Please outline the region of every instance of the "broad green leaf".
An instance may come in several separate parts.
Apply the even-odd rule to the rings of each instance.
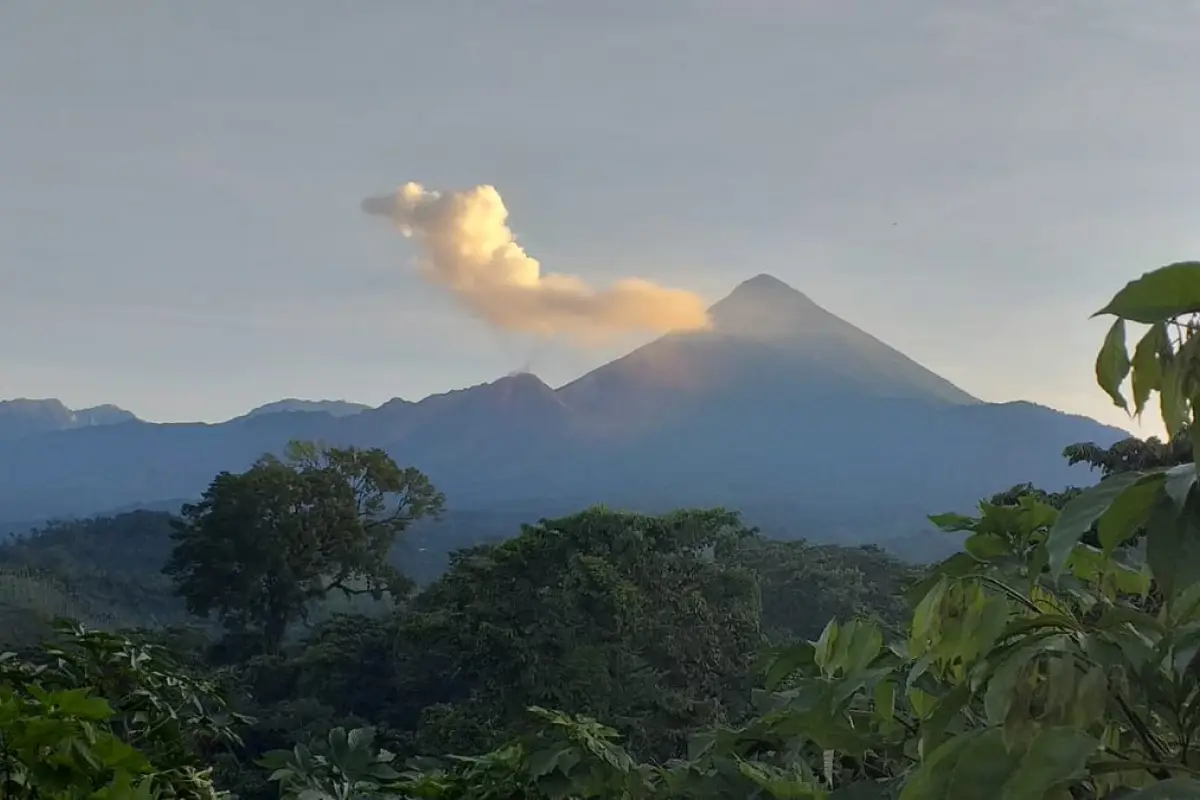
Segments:
[[[998,728],[993,728],[974,738],[970,745],[962,750],[956,761],[948,789],[947,798],[963,798],[993,795],[996,788],[1006,785],[1020,766],[1022,753],[1018,748],[1011,749],[1006,745],[1002,731]],[[1021,800],[1042,795],[1032,794],[1024,796]]]
[[[895,711],[896,684],[889,680],[883,680],[876,685],[874,696],[875,708],[878,715],[884,720],[889,722],[895,718]]]
[[[1001,800],[1026,800],[1045,797],[1051,789],[1083,776],[1087,760],[1100,747],[1100,742],[1082,731],[1064,727],[1044,728],[1035,736],[1015,773],[1005,784]]]
[[[1073,710],[1073,722],[1079,729],[1086,729],[1103,718],[1108,700],[1108,683],[1106,674],[1101,666],[1097,665],[1090,668],[1078,682]]]
[[[898,800],[954,800],[949,791],[955,764],[966,749],[986,732],[974,731],[951,738],[929,753],[922,761],[919,767],[908,780]]]
[[[1019,501],[1019,505],[1022,511],[1021,515],[1023,519],[1023,528],[1026,533],[1031,533],[1038,530],[1052,526],[1059,513],[1058,509],[1031,496],[1024,496]]]
[[[1141,474],[1132,472],[1115,475],[1088,489],[1074,498],[1063,508],[1048,535],[1047,546],[1051,576],[1056,578],[1061,575],[1071,551],[1083,536],[1123,493],[1142,478]]]
[[[926,578],[917,582],[905,592],[905,596],[909,603],[915,607],[941,582],[946,578],[955,578],[967,575],[978,570],[980,566],[977,559],[965,552],[958,552],[941,562],[933,566]]]
[[[999,534],[987,533],[977,533],[967,538],[964,547],[970,554],[981,560],[989,560],[1010,552],[1011,548],[1009,541]]]
[[[961,683],[939,698],[933,712],[925,720],[921,728],[921,747],[926,751],[939,744],[945,735],[947,727],[971,700],[971,692],[969,684]]]
[[[1130,372],[1131,365],[1126,348],[1124,319],[1118,318],[1110,328],[1095,362],[1095,373],[1098,384],[1112,399],[1117,406],[1126,410],[1129,406],[1121,391],[1121,386]]]
[[[1145,476],[1117,496],[1099,518],[1097,525],[1097,531],[1102,546],[1106,553],[1111,553],[1114,548],[1130,538],[1144,525],[1160,496],[1166,476],[1162,473],[1153,473]]]
[[[893,779],[887,783],[880,783],[873,780],[863,780],[840,786],[829,795],[829,800],[894,800],[897,796],[901,779]]]
[[[1041,652],[1041,645],[1036,643],[1025,646],[1009,654],[991,676],[984,694],[984,709],[988,719],[994,725],[1002,725],[1009,716],[1014,700],[1018,698],[1017,686],[1019,681],[1024,679],[1026,665]]]
[[[909,651],[912,657],[919,658],[925,653],[933,636],[935,628],[939,620],[938,612],[945,597],[949,584],[947,580],[943,575],[928,591],[915,608],[911,625],[909,645]]]
[[[953,532],[973,530],[977,520],[963,515],[951,512],[929,516],[928,519],[941,530],[947,532]]]
[[[839,707],[847,700],[860,691],[873,686],[879,681],[893,675],[895,671],[893,667],[887,666],[851,673],[838,684],[836,684],[830,698],[831,707]]]
[[[1196,612],[1200,612],[1200,582],[1189,587],[1180,594],[1168,609],[1168,622],[1173,626],[1180,627],[1196,621],[1200,618]]]
[[[64,714],[77,717],[86,720],[97,721],[109,718],[112,714],[112,710],[107,700],[103,698],[89,696],[89,689],[81,688],[67,691],[59,692],[51,696],[52,703]]]
[[[1186,377],[1181,359],[1177,356],[1164,367],[1160,396],[1160,412],[1169,437],[1173,437],[1179,434],[1187,422],[1189,401],[1184,392],[1184,381]]]
[[[1135,409],[1135,414],[1141,415],[1152,392],[1161,389],[1163,380],[1163,358],[1170,355],[1170,345],[1166,325],[1160,322],[1154,324],[1138,343],[1131,362],[1132,386]]]
[[[1200,625],[1193,624],[1175,632],[1173,646],[1174,655],[1172,664],[1177,675],[1182,676],[1200,651]]]
[[[1193,453],[1200,453],[1200,420],[1196,420],[1197,424],[1189,425],[1188,432],[1188,436],[1192,449]],[[1200,394],[1192,398],[1190,403],[1193,415],[1200,407]],[[1200,471],[1200,465],[1193,463],[1193,468]]]
[[[835,654],[835,648],[839,633],[839,627],[836,620],[830,618],[814,646],[814,661],[824,671],[830,668],[831,662]]]
[[[1156,508],[1148,525],[1147,544],[1147,561],[1159,586],[1169,601],[1178,597],[1200,581],[1200,533],[1189,516],[1180,516],[1172,504],[1164,503]]]
[[[1108,314],[1132,321],[1149,324],[1200,311],[1200,262],[1178,262],[1143,274],[1140,278],[1131,281],[1110,300],[1108,304],[1093,316]]]
[[[1178,508],[1182,510],[1188,497],[1197,481],[1197,471],[1194,464],[1182,464],[1166,470],[1164,488],[1166,493]]]
[[[769,690],[775,689],[785,680],[802,667],[813,664],[816,650],[812,643],[804,642],[787,648],[772,655],[767,667],[764,682],[765,688]]]
[[[907,690],[907,695],[909,702],[918,718],[924,719],[937,709],[937,698],[924,690],[910,686]]]
[[[1131,595],[1144,595],[1150,588],[1151,577],[1146,567],[1136,568],[1105,555],[1102,551],[1084,544],[1078,544],[1072,552],[1068,561],[1068,568],[1071,574],[1082,581],[1094,585],[1100,585],[1108,581],[1119,593]]]
[[[370,748],[374,741],[375,737],[375,729],[371,727],[363,727],[351,730],[347,737],[347,741],[349,748],[353,751],[362,750]]]
[[[1155,783],[1123,795],[1121,800],[1197,800],[1200,796],[1200,781],[1188,778],[1174,778]]]
[[[849,672],[855,672],[866,668],[878,655],[883,643],[883,634],[874,624],[863,621],[857,621],[851,632],[847,646],[838,666]]]
[[[560,760],[567,748],[559,746],[536,751],[530,755],[528,769],[531,776],[535,778],[539,778],[557,769]]]

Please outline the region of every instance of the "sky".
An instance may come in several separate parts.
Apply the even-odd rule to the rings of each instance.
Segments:
[[[1128,280],[1155,266],[1200,256],[1199,4],[1185,0],[603,0],[313,0],[63,3],[11,0],[0,13],[0,397],[58,397],[76,408],[111,401],[152,420],[221,420],[276,398],[413,399],[530,369],[557,386],[651,338],[650,333],[585,345],[495,329],[413,268],[414,244],[362,212],[360,201],[410,182],[452,190],[492,184],[502,196],[519,242],[544,268],[602,285],[633,275],[718,300],[744,279],[767,271],[984,400],[1030,400],[1140,430],[1094,386],[1092,365],[1106,326],[1088,317]]]

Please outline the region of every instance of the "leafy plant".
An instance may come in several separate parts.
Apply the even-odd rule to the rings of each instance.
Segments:
[[[160,796],[152,767],[144,755],[114,735],[108,725],[112,712],[105,700],[90,695],[86,688],[50,692],[35,684],[23,691],[0,685],[0,796],[17,800],[40,798],[65,800],[83,797],[112,800],[149,800]]]
[[[60,638],[22,655],[9,654],[0,660],[0,684],[12,699],[17,729],[27,733],[52,722],[67,735],[66,725],[90,742],[95,730],[136,752],[154,768],[144,773],[153,776],[154,786],[167,789],[176,797],[204,800],[214,796],[210,768],[204,763],[222,749],[239,746],[240,740],[233,726],[247,720],[229,711],[213,682],[190,676],[160,647],[124,636],[89,630],[67,621],[58,623]],[[57,747],[73,748],[65,738]]]

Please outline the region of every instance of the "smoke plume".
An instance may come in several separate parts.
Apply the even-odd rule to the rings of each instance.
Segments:
[[[364,212],[389,218],[404,236],[414,239],[419,249],[418,266],[424,277],[451,290],[464,303],[496,327],[545,335],[565,334],[585,341],[632,331],[661,332],[708,328],[711,324],[702,298],[688,291],[666,288],[639,278],[621,279],[607,289],[596,289],[575,276],[542,272],[541,265],[518,245],[507,223],[508,212],[498,191],[489,184],[458,192],[434,192],[410,181],[391,195],[368,198],[361,203]]]

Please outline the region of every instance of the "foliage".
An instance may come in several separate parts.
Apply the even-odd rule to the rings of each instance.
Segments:
[[[603,718],[631,735],[638,751],[670,755],[683,747],[686,729],[736,716],[748,688],[749,669],[761,645],[758,595],[752,574],[729,560],[738,541],[749,535],[735,515],[720,510],[679,512],[659,517],[594,509],[567,518],[542,521],[501,545],[471,548],[455,555],[450,570],[415,600],[413,614],[399,618],[392,645],[405,655],[397,674],[396,696],[410,699],[377,717],[400,729],[420,728],[417,746],[430,750],[486,747],[520,728],[526,706],[540,705]]]
[[[394,754],[374,747],[374,729],[334,729],[318,752],[302,746],[266,754],[262,765],[272,770],[271,778],[280,784],[281,796],[287,800],[306,798],[397,797],[487,800],[520,797],[562,797],[595,798],[646,797],[653,786],[654,768],[636,764],[616,742],[616,732],[587,718],[577,718],[535,707],[530,710],[542,725],[536,730],[480,757],[451,757],[447,759],[413,759],[402,769],[396,769]]]
[[[23,654],[8,653],[0,659],[0,752],[13,796],[90,797],[82,788],[103,792],[96,797],[172,797],[206,799],[217,797],[206,762],[221,749],[241,744],[232,726],[243,719],[229,712],[213,683],[190,676],[161,647],[129,637],[97,632],[66,622],[59,624],[60,639]]]
[[[0,646],[20,647],[35,643],[52,634],[54,618],[73,618],[93,627],[109,629],[177,624],[188,620],[183,604],[172,594],[170,582],[160,572],[170,550],[171,515],[159,512],[136,511],[111,517],[55,523],[0,544]]]
[[[1131,438],[1120,441],[1107,448],[1101,448],[1091,443],[1082,443],[1070,446],[1063,452],[1070,464],[1085,463],[1093,469],[1099,470],[1104,478],[1124,472],[1140,472],[1166,467],[1171,467],[1192,462],[1192,449],[1188,427],[1186,425],[1165,443],[1155,437],[1144,440]]]
[[[123,578],[132,575],[147,577],[156,575],[169,555],[173,515],[160,511],[137,510],[113,516],[54,522],[11,539],[0,550],[0,563],[43,568],[57,572],[75,570],[85,564],[98,573],[119,575]],[[160,576],[159,580],[165,584],[166,580]]]
[[[744,539],[731,557],[733,562],[751,571],[757,579],[761,596],[763,630],[772,643],[782,645],[817,637],[830,618],[856,616],[876,620],[890,630],[899,630],[906,622],[908,611],[903,595],[904,585],[920,574],[917,569],[901,562],[876,547],[845,547],[829,545],[810,545],[802,541],[777,541],[755,536]]]
[[[309,443],[292,443],[284,461],[267,455],[243,474],[222,473],[216,477],[198,504],[185,506],[173,536],[176,545],[164,570],[173,579],[190,612],[203,616],[213,612],[231,632],[255,632],[268,652],[277,651],[291,622],[305,618],[313,604],[333,592],[405,595],[410,585],[386,558],[395,540],[414,520],[439,513],[444,500],[420,471],[399,467],[382,449],[320,449]]]
[[[118,737],[106,726],[112,710],[102,698],[93,697],[84,689],[49,692],[35,684],[24,691],[0,684],[0,796],[14,799],[95,797],[127,800],[155,797],[152,767],[145,757]]]

